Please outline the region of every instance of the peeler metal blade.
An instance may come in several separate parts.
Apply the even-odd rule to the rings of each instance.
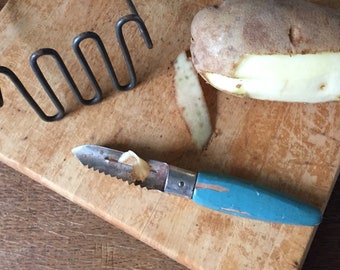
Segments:
[[[133,167],[123,163],[117,161],[124,152],[96,145],[82,145],[72,149],[73,154],[77,157],[82,164],[88,167],[105,174],[109,174],[110,176],[118,178],[131,184],[140,185],[141,187],[145,187],[149,189],[156,189],[164,192],[165,183],[169,172],[169,168],[168,164],[161,162],[153,160],[149,160],[147,161],[150,167],[150,173],[144,181],[137,181],[132,177],[132,173]]]

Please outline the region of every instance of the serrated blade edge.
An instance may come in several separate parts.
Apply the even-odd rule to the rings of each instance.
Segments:
[[[135,181],[132,176],[133,167],[129,165],[118,162],[119,157],[124,153],[121,151],[96,145],[82,145],[72,149],[73,154],[76,156],[83,165],[105,174],[118,178],[131,184],[140,185],[141,187],[145,187],[149,189],[157,189],[164,192],[165,183],[169,173],[169,167],[167,163],[151,160],[147,161],[151,168],[150,173],[146,179],[143,182],[139,181]]]

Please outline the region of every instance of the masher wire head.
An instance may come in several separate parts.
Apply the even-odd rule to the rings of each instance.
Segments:
[[[49,122],[59,120],[65,116],[65,110],[59,99],[45,77],[39,66],[38,61],[39,57],[52,57],[59,69],[73,94],[80,103],[84,105],[90,105],[98,103],[102,100],[102,91],[79,45],[85,40],[90,40],[94,41],[101,56],[114,88],[120,91],[125,91],[133,89],[137,85],[137,80],[135,71],[129,50],[126,44],[122,28],[127,22],[135,22],[137,25],[146,45],[150,50],[153,46],[152,41],[143,20],[139,15],[132,1],[126,0],[131,13],[120,18],[115,25],[116,33],[116,37],[124,58],[129,76],[129,82],[126,84],[120,84],[106,49],[99,35],[90,31],[81,33],[74,38],[72,46],[75,54],[83,69],[93,89],[94,93],[93,97],[88,99],[84,98],[73,79],[69,71],[62,58],[57,51],[51,48],[42,48],[33,53],[30,58],[30,63],[31,67],[44,90],[57,112],[53,115],[48,115],[37,103],[13,71],[6,67],[0,66],[0,74],[6,75],[16,87],[17,90],[23,95],[25,99],[42,120]],[[4,99],[0,90],[0,108],[4,103]]]

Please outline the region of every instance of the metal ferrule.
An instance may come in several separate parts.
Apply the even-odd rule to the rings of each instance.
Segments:
[[[196,181],[196,173],[173,166],[169,166],[169,172],[166,181],[164,189],[165,192],[171,193],[191,199],[193,194]]]

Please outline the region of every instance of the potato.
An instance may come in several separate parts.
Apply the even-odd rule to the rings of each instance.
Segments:
[[[151,169],[149,163],[144,160],[140,158],[137,154],[130,150],[128,151],[123,153],[120,157],[118,161],[118,162],[126,164],[132,166],[131,177],[136,181],[142,181],[142,182],[147,178],[149,174]]]
[[[260,99],[293,102],[308,102],[313,103],[340,100],[340,10],[322,6],[301,0],[227,0],[218,5],[208,7],[198,12],[192,21],[191,30],[192,39],[190,48],[193,64],[198,73],[208,82],[217,89],[239,95]]]

